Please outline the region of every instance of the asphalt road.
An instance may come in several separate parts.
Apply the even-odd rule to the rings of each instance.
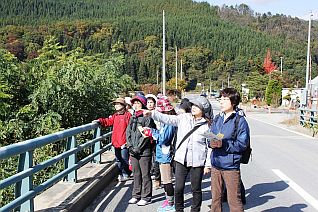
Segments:
[[[251,143],[253,150],[252,161],[247,165],[242,165],[241,169],[242,173],[242,178],[246,188],[247,203],[245,206],[245,211],[257,212],[262,211],[292,212],[303,211],[318,211],[318,182],[317,178],[318,174],[318,144],[317,140],[282,128],[273,124],[268,124],[269,114],[252,114],[247,114],[247,118],[251,132]],[[118,183],[115,181],[100,194],[93,204],[91,204],[85,211],[109,211],[121,212],[126,211],[137,212],[149,212],[156,211],[164,199],[164,189],[154,190],[153,195],[153,203],[143,207],[135,205],[129,205],[127,201],[131,198],[132,186],[132,180],[122,183]],[[208,175],[202,183],[203,197],[203,201],[201,211],[209,211],[209,206],[211,203],[210,180]],[[186,211],[190,211],[191,199],[190,184],[187,183],[185,194],[185,201]],[[219,108],[217,101],[212,101],[216,113]],[[223,203],[224,211],[229,211],[227,204]]]

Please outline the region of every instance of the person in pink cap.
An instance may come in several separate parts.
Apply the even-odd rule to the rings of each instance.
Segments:
[[[172,159],[171,151],[171,147],[176,130],[177,127],[161,123],[159,130],[155,129],[151,129],[151,135],[156,141],[156,160],[159,164],[161,178],[166,195],[166,199],[163,203],[158,209],[157,212],[166,211],[175,211],[174,202],[174,190],[172,182],[172,168],[170,164]],[[162,98],[157,100],[157,105],[156,110],[161,113],[169,115],[176,115],[174,108],[171,104],[168,99]]]
[[[126,129],[128,125],[131,115],[126,109],[126,101],[122,98],[117,98],[113,102],[116,112],[112,115],[107,118],[100,118],[92,122],[98,122],[101,126],[106,127],[113,126],[112,141],[112,145],[114,146],[117,165],[119,169],[119,174],[118,179],[120,182],[125,181],[130,177],[131,172],[129,169],[129,161],[128,163],[129,157],[128,150],[126,146]]]
[[[147,101],[146,97],[141,94],[139,94],[134,97],[131,100],[132,105],[134,112],[131,118],[127,127],[126,133],[127,145],[129,152],[131,160],[134,180],[133,185],[132,197],[129,201],[130,204],[136,204],[140,206],[144,206],[151,203],[152,193],[152,185],[150,173],[151,165],[152,150],[151,137],[144,134],[142,129],[145,127],[152,128],[156,128],[154,121],[151,117],[145,117],[143,114],[143,110],[146,109]]]

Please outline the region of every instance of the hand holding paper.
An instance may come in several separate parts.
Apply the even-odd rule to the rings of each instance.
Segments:
[[[210,147],[213,148],[221,148],[222,146],[222,140],[224,136],[224,134],[218,133],[216,136],[214,133],[210,132],[206,132],[202,134],[202,135],[211,141],[210,143]]]

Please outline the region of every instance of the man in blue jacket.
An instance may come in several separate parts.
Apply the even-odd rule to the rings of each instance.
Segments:
[[[210,147],[212,148],[211,161],[212,168],[211,175],[212,199],[211,212],[222,212],[222,196],[223,184],[224,182],[227,189],[227,198],[230,209],[231,212],[240,212],[244,211],[241,199],[240,186],[240,163],[242,152],[249,146],[249,136],[250,136],[248,123],[244,117],[237,112],[237,107],[240,101],[240,94],[233,88],[226,88],[221,91],[220,96],[221,113],[217,115],[214,119],[211,129],[214,134],[219,138],[215,139],[210,142]]]

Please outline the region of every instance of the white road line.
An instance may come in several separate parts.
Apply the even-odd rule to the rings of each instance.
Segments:
[[[259,121],[264,123],[278,128],[283,129],[290,132],[306,137],[306,138],[315,139],[314,137],[301,133],[300,133],[296,131],[290,130],[281,126],[267,122],[264,121],[253,117],[248,116],[246,117],[254,120]]]
[[[280,170],[276,169],[272,169],[273,172],[279,177],[295,191],[312,206],[317,210],[318,210],[318,201],[297,184],[289,178],[283,173]]]

